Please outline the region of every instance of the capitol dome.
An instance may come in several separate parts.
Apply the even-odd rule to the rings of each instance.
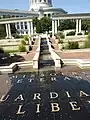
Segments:
[[[38,11],[40,8],[47,8],[52,7],[52,1],[50,0],[30,0],[30,10]]]

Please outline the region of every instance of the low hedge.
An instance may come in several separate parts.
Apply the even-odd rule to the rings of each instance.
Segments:
[[[19,44],[19,51],[22,52],[26,52],[26,50],[25,45],[21,44],[20,46]]]
[[[74,41],[76,42],[70,42],[69,40],[68,45],[68,49],[79,49],[79,45],[78,42]]]
[[[75,35],[75,31],[72,31],[68,33],[67,32],[66,36],[71,36]]]
[[[26,44],[25,40],[22,40],[21,43],[22,45],[26,45]]]
[[[77,35],[82,35],[82,33],[78,33]]]

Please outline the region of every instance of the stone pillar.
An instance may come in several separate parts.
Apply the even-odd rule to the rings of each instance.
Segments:
[[[10,23],[9,25],[8,23],[8,31],[9,35],[8,33],[10,39],[11,37],[12,39],[11,32]]]
[[[23,25],[24,35],[26,35],[25,24],[25,22],[23,22]]]
[[[79,33],[81,33],[81,18],[79,21]]]
[[[9,38],[8,28],[8,24],[6,24],[6,36],[7,34],[6,38]]]
[[[30,22],[27,22],[28,34],[30,37],[31,35],[31,26]]]
[[[55,20],[55,35],[57,32],[57,20]]]
[[[44,2],[44,0],[41,1]]]
[[[76,19],[76,35],[77,35],[79,31],[78,28],[78,19]]]
[[[52,20],[52,35],[54,36],[55,31],[54,24],[54,20]]]
[[[20,36],[22,34],[21,31],[21,23],[19,21],[19,26]]]
[[[34,32],[33,25],[33,21],[30,22],[31,26],[31,34],[32,36]]]
[[[34,34],[36,34],[36,27],[34,27]]]

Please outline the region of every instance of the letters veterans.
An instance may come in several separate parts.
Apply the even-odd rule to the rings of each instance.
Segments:
[[[31,105],[29,104],[33,102],[34,108],[35,111],[33,111],[37,114],[41,113],[41,109],[43,108],[42,103],[43,99],[43,95],[40,93],[35,93],[31,95],[33,96],[32,97],[30,96],[31,97],[30,100],[28,99],[29,97],[28,95],[28,98],[27,98],[22,94],[20,94],[13,99],[13,103],[17,103],[15,104],[19,103],[18,104],[16,111],[16,114],[19,115],[23,115],[27,112],[25,108],[25,105]],[[61,95],[59,93],[55,92],[48,92],[50,93],[46,93],[48,94],[47,98],[44,99],[46,99],[50,102],[48,102],[49,104],[50,112],[54,112],[55,113],[61,111],[62,107],[61,108],[62,104],[61,106],[59,99],[60,101]],[[71,94],[69,93],[71,92],[65,91],[64,90],[64,95],[66,96],[68,100],[67,101],[69,106],[72,111],[79,111],[81,110],[81,106],[79,101],[77,100],[79,99],[74,100],[76,99],[73,99]],[[80,92],[79,90],[79,93],[78,98],[81,99],[84,97],[89,98],[90,95],[85,92],[81,90]],[[3,103],[9,101],[9,100],[11,96],[9,94],[5,96],[4,95],[0,98],[0,102]],[[90,100],[88,99],[86,99],[85,103],[86,101],[89,105],[90,104]],[[30,108],[29,112],[32,112],[32,108]],[[45,107],[48,108],[47,104]],[[27,102],[25,102],[26,100],[27,99]],[[45,95],[44,97],[46,97]],[[45,102],[47,102],[46,100]]]

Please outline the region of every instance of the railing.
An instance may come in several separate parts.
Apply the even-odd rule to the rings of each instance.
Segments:
[[[90,59],[63,59],[65,65],[76,65],[82,69],[89,68],[90,68]]]
[[[23,61],[25,62],[20,62],[12,63],[11,65],[7,66],[1,66],[0,69],[1,73],[13,73],[16,69],[17,71],[18,67],[32,66],[33,64],[33,62],[31,61]]]
[[[38,47],[36,51],[35,55],[33,59],[33,67],[34,69],[38,69],[38,64],[40,53],[40,46],[41,38],[40,37],[36,39],[38,39]]]
[[[51,54],[51,56],[55,63],[55,67],[57,68],[61,68],[61,59],[55,52],[51,47],[51,42],[50,44],[48,37],[47,39],[47,43],[49,47],[49,51]]]

